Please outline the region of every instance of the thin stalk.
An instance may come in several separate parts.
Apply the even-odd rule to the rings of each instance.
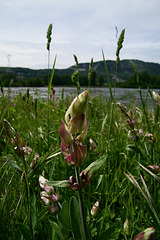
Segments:
[[[48,148],[49,146],[49,95],[48,93],[47,100],[47,115],[48,129]],[[49,84],[49,70],[50,56],[50,51],[48,51],[48,86]]]
[[[28,211],[28,215],[29,225],[31,229],[31,233],[32,231],[31,219],[31,215],[30,200],[30,193],[29,184],[27,176],[27,169],[24,155],[22,156],[23,162],[22,160],[24,171],[24,175],[25,181],[26,193],[27,199]]]
[[[84,240],[88,240],[88,235],[87,226],[85,213],[84,206],[83,198],[82,193],[82,188],[81,181],[79,175],[79,168],[77,167],[75,167],[75,171],[77,183],[79,184],[78,195],[80,208],[81,216],[82,226],[83,228]]]

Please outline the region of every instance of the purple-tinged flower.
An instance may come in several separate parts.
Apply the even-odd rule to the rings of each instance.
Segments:
[[[39,184],[42,189],[43,189],[45,190],[40,193],[41,199],[42,199],[49,210],[50,211],[53,213],[57,212],[58,211],[58,207],[59,193],[58,188],[54,196],[53,192],[54,194],[54,190],[52,186],[49,186],[45,184],[49,181],[48,180],[44,178],[44,177],[40,175],[39,178]]]
[[[96,201],[93,206],[91,210],[91,215],[94,216],[98,213],[99,209],[99,201]]]
[[[124,227],[124,231],[126,235],[129,235],[131,227],[131,223],[128,219],[128,218],[127,216],[123,226]]]
[[[62,143],[62,151],[65,157],[65,159],[68,164],[72,164],[78,167],[79,166],[81,166],[86,156],[86,146],[82,145],[83,144],[76,143],[76,142],[71,145],[67,147],[63,141]]]
[[[146,139],[147,137],[151,143],[156,143],[157,139],[152,136],[154,135],[150,133],[146,133],[145,135]]]
[[[45,183],[49,182],[48,181],[47,179],[40,175],[39,178],[39,183],[40,187],[44,189],[46,193],[47,191],[48,194],[52,194],[53,192],[53,187],[51,186],[46,185]]]
[[[159,94],[153,91],[152,93],[153,99],[154,99],[156,104],[159,106],[160,106],[160,98]]]
[[[74,176],[70,176],[69,181],[70,185],[69,188],[71,188],[75,190],[78,190],[79,189],[79,185],[76,181],[76,178]]]
[[[94,150],[92,151],[96,151],[97,147],[95,143],[91,137],[89,140],[90,147]]]
[[[39,154],[35,154],[34,160],[31,162],[30,167],[32,169],[34,169],[36,165],[39,158]]]
[[[154,165],[149,165],[148,167],[150,171],[156,174],[160,173],[160,166]]]
[[[85,91],[76,97],[71,104],[67,111],[65,115],[65,120],[66,124],[62,121],[60,129],[60,136],[62,141],[61,145],[62,151],[68,164],[72,164],[78,167],[82,165],[84,160],[86,156],[86,146],[83,146],[82,143],[86,137],[87,134],[88,122],[87,118],[85,114],[87,106],[88,95],[88,91]]]
[[[27,147],[26,143],[22,141],[22,140],[19,133],[15,131],[15,130],[11,125],[6,119],[3,119],[4,128],[5,128],[7,135],[9,139],[10,144],[13,146],[14,146],[15,153],[19,156],[25,155],[29,155],[32,151],[33,150],[29,147]]]
[[[156,238],[156,231],[154,227],[150,227],[146,229],[137,235],[134,239],[135,240],[155,240]]]
[[[85,170],[81,172],[80,175],[82,187],[83,188],[87,187],[91,179],[92,175],[93,174],[90,174],[86,171]]]

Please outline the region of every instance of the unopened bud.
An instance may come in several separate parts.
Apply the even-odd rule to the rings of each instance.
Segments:
[[[160,106],[160,98],[159,94],[153,91],[152,93],[153,99],[154,99],[156,104],[159,106]]]
[[[155,231],[154,227],[150,227],[146,229],[137,235],[134,239],[135,240],[155,240],[156,238],[156,229]]]
[[[156,174],[160,173],[160,166],[154,165],[149,165],[148,167],[150,170],[151,171]]]
[[[89,95],[88,90],[87,90],[83,92],[76,97],[71,104],[67,111],[65,115],[65,120],[67,124],[68,124],[71,118],[77,117],[81,115],[83,112],[83,115],[86,111],[87,107],[88,93]]]
[[[99,209],[99,201],[96,201],[96,202],[93,206],[91,210],[91,215],[94,216],[96,215]]]
[[[125,222],[124,223],[124,231],[126,235],[129,235],[130,231],[131,222],[127,219],[129,218],[127,217]]]

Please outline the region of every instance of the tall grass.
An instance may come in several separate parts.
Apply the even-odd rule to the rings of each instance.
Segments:
[[[85,141],[87,145],[87,156],[84,163],[84,168],[94,161],[103,157],[105,160],[103,167],[96,172],[87,188],[83,191],[87,223],[92,239],[105,239],[108,235],[108,239],[123,239],[125,232],[123,228],[123,224],[127,216],[131,223],[130,231],[128,235],[132,240],[139,231],[151,226],[155,226],[158,233],[157,222],[152,213],[148,208],[147,202],[141,194],[128,179],[125,174],[131,173],[138,182],[142,174],[155,206],[157,217],[160,211],[159,204],[159,178],[156,179],[143,168],[136,164],[138,162],[147,168],[148,165],[153,165],[152,153],[153,151],[153,142],[145,136],[148,131],[148,125],[143,116],[143,107],[140,109],[135,106],[130,107],[135,120],[135,129],[139,130],[143,129],[143,134],[138,137],[136,146],[132,130],[128,124],[126,116],[114,104],[112,120],[112,129],[110,126],[110,120],[111,104],[99,97],[92,98],[90,95],[89,105],[87,113],[89,125],[87,137]],[[48,152],[48,145],[47,141],[48,135],[46,118],[47,114],[46,103],[42,100],[37,100],[37,108],[35,113],[34,100],[30,97],[27,103],[25,96],[20,95],[12,99],[5,96],[0,99],[2,117],[7,119],[20,134],[23,139],[33,150],[32,154],[27,157],[26,162],[26,170],[30,191],[30,204],[32,220],[32,229],[29,228],[27,211],[26,192],[25,182],[22,177],[23,171],[23,161],[15,153],[7,138],[1,120],[1,145],[0,170],[1,206],[0,210],[1,218],[1,239],[17,239],[26,238],[25,232],[32,231],[29,237],[34,236],[34,239],[61,239],[58,234],[55,226],[52,222],[57,223],[56,216],[48,211],[40,198],[40,188],[38,185],[38,175],[43,173],[45,177],[53,181],[67,179],[75,173],[73,167],[68,167],[61,153],[59,131],[61,120],[64,116],[64,112],[69,106],[71,99],[67,98],[63,103],[61,101],[57,102],[57,107],[50,105],[50,117],[52,129],[50,134],[51,142],[51,148]],[[157,108],[153,106],[153,111],[147,111],[150,127],[154,130],[153,135],[157,139],[154,144],[156,164],[159,164],[159,117],[157,114]],[[76,192],[64,188],[60,188],[60,201],[63,207],[63,203],[69,204],[71,196],[77,196]],[[69,228],[67,228],[67,214],[65,223],[60,222],[60,229],[63,236],[66,229],[68,235],[65,239],[73,239]],[[90,213],[92,207],[97,200],[100,203],[98,213],[93,216]],[[37,165],[32,169],[29,167],[36,153],[40,155]],[[88,142],[91,137],[97,146],[94,152]],[[28,118],[31,121],[28,129]],[[142,184],[142,190],[145,191],[144,187]],[[156,185],[152,184],[156,181]]]

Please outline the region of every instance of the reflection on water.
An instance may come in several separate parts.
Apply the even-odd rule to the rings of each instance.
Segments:
[[[113,88],[113,91],[114,99],[119,101],[127,105],[132,103],[135,102],[138,106],[141,105],[140,95],[137,89],[127,88],[115,88],[115,91]],[[60,98],[62,93],[62,89],[64,89],[64,98],[68,95],[73,97],[77,94],[77,89],[74,87],[54,87],[55,91],[55,96],[56,98]],[[29,92],[32,97],[35,98],[47,98],[47,92],[48,88],[46,87],[42,87],[40,88],[29,88]],[[108,88],[91,88],[91,96],[103,96],[105,100],[110,98],[110,93]],[[7,94],[8,89],[10,90],[10,94],[11,96],[15,96],[21,92],[23,96],[23,94],[25,94],[28,88],[25,87],[21,88],[14,88],[10,87],[12,88],[4,88],[4,94]],[[149,107],[149,108],[153,105],[152,100],[149,93],[147,89],[142,89],[142,93],[144,100],[146,100]],[[159,90],[154,90],[159,93]]]

